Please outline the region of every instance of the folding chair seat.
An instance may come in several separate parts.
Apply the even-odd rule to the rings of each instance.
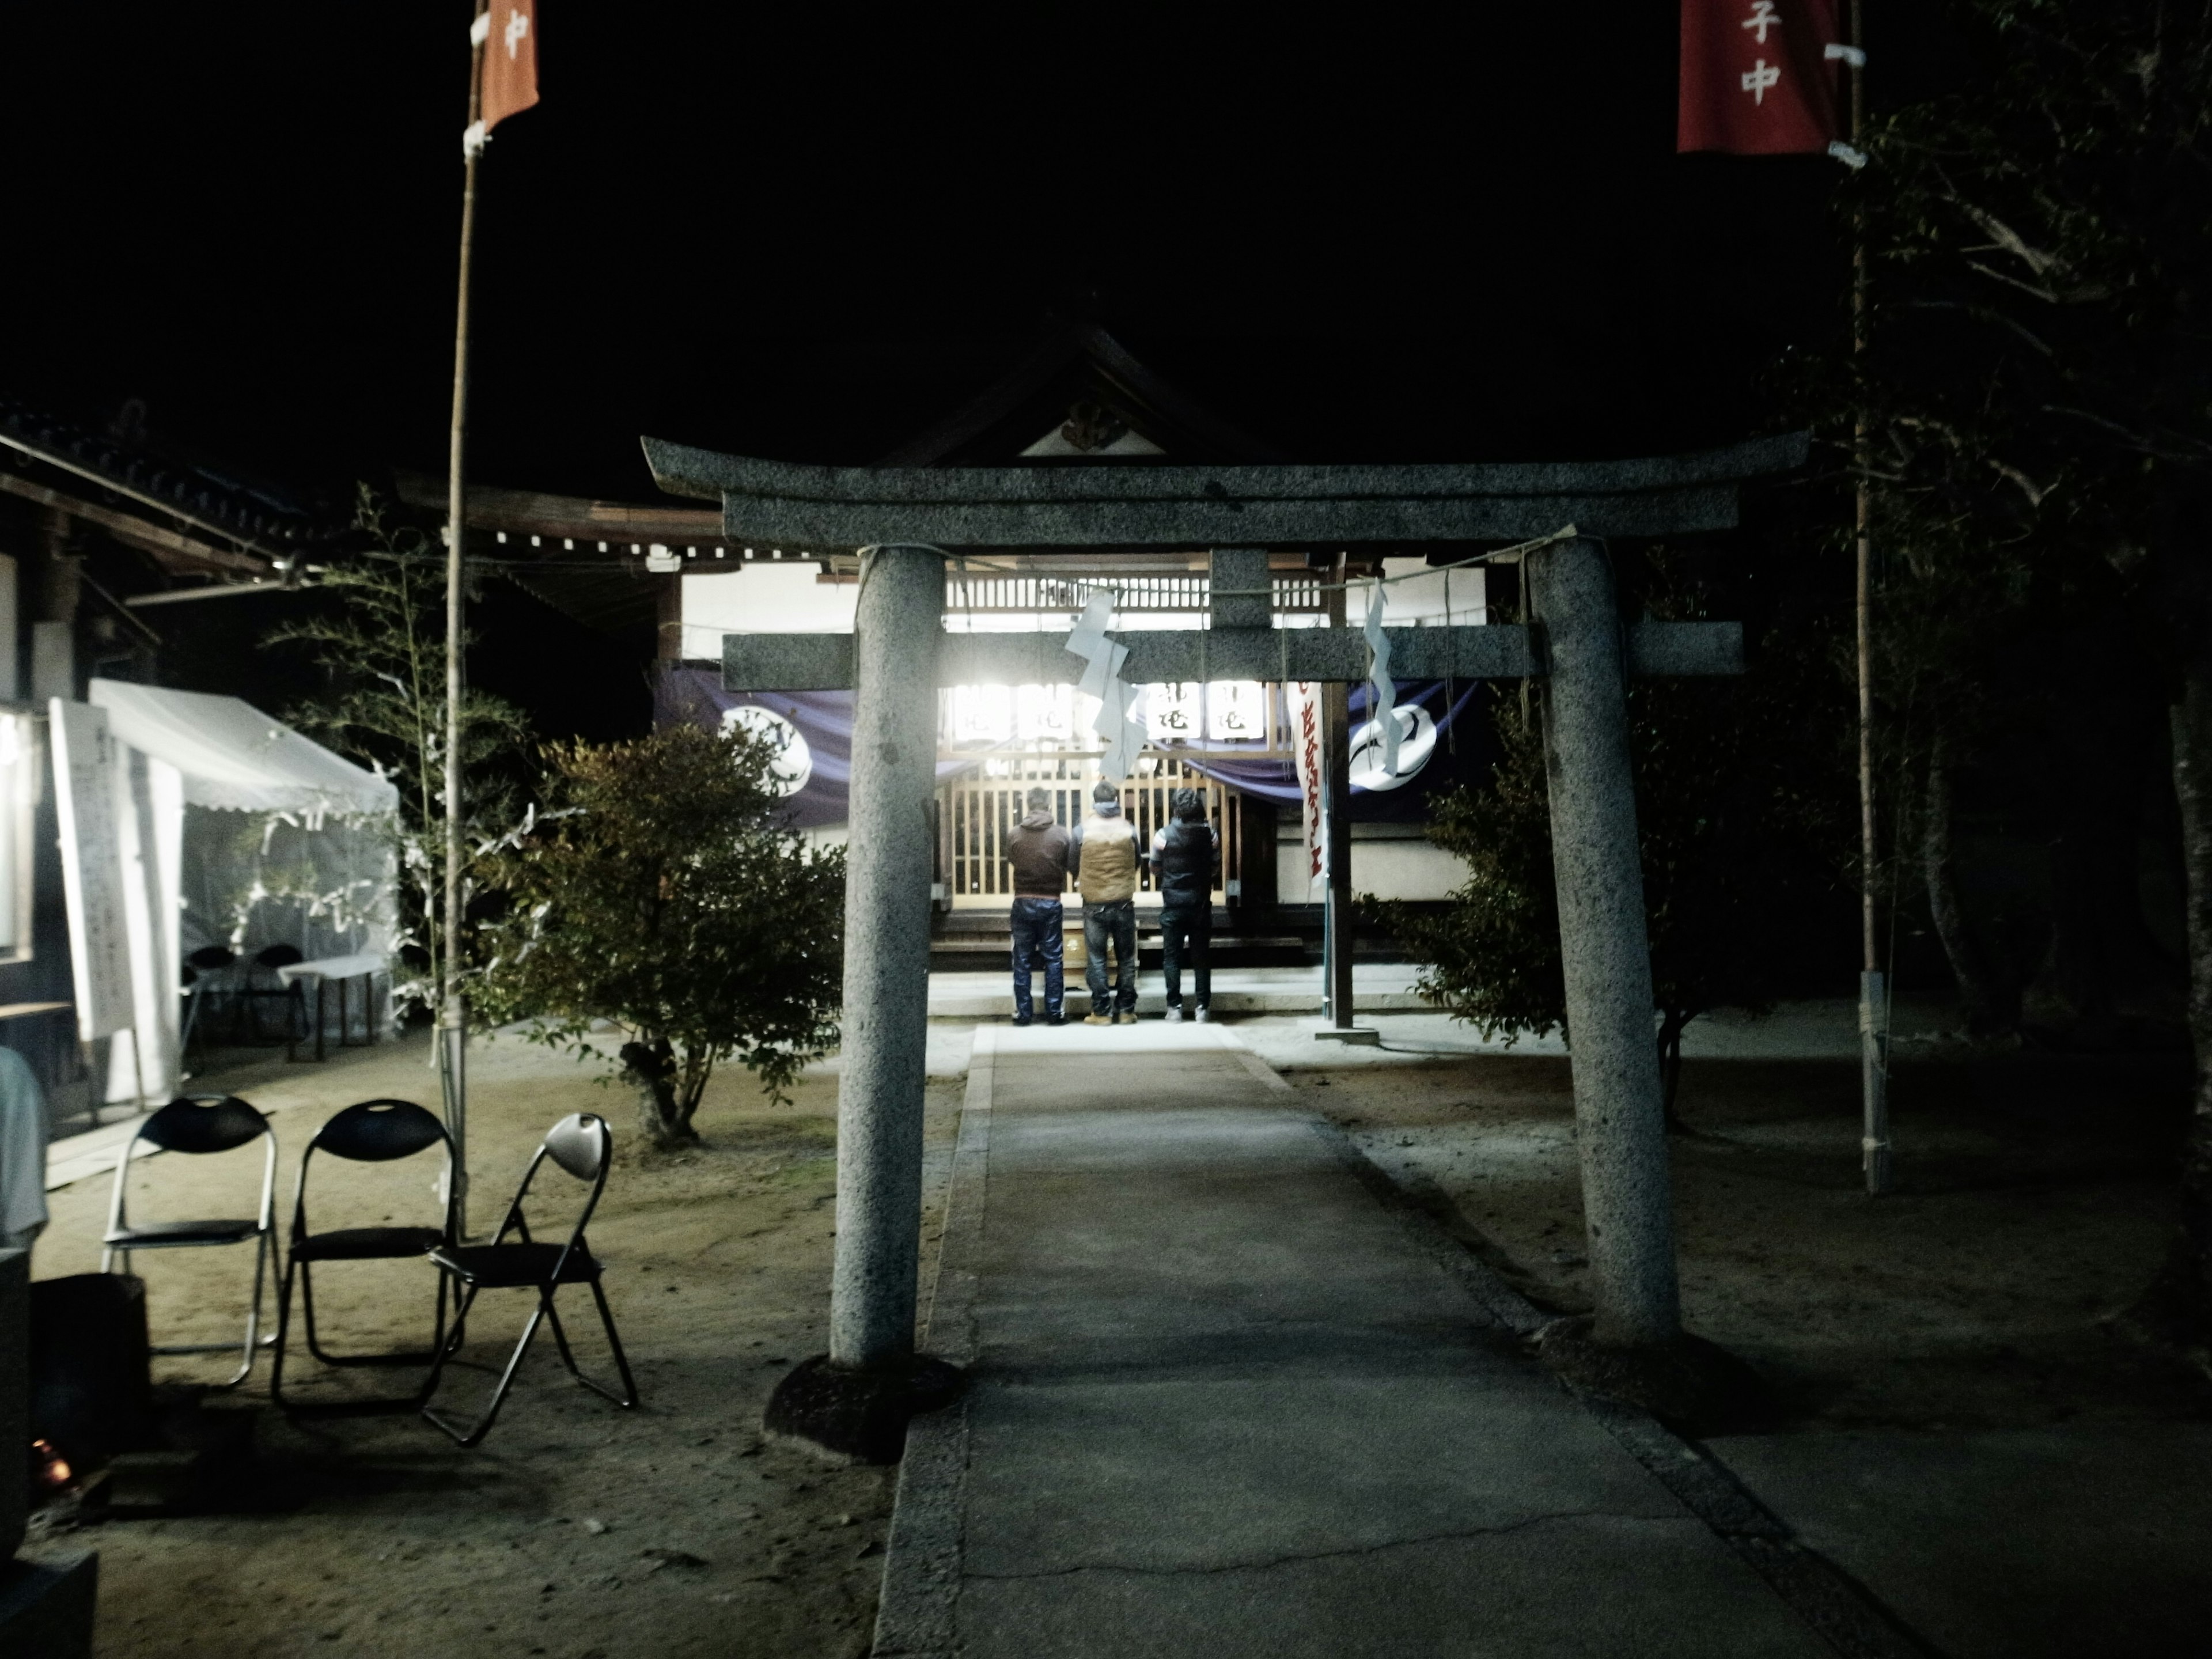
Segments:
[[[550,1323],[562,1364],[578,1382],[626,1409],[638,1404],[638,1393],[600,1282],[604,1267],[590,1252],[585,1231],[604,1189],[611,1158],[611,1134],[605,1120],[593,1114],[574,1114],[554,1125],[532,1158],[492,1244],[470,1246],[442,1245],[430,1253],[430,1261],[456,1282],[459,1297],[451,1334],[441,1347],[425,1387],[424,1417],[465,1447],[477,1444],[489,1431],[541,1322]],[[486,1407],[472,1423],[465,1423],[427,1404],[446,1364],[458,1350],[470,1310],[483,1289],[535,1289],[538,1302]],[[580,1283],[589,1286],[621,1380],[619,1393],[585,1375],[577,1364],[553,1302],[559,1285]],[[558,1170],[589,1188],[566,1243],[532,1239],[523,1207],[538,1171],[550,1159]]]
[[[417,1407],[428,1395],[429,1382],[410,1395],[306,1405],[284,1401],[283,1382],[295,1279],[299,1282],[307,1349],[315,1358],[328,1366],[430,1364],[445,1345],[448,1286],[446,1274],[436,1273],[435,1325],[431,1345],[422,1351],[336,1355],[322,1347],[315,1318],[311,1267],[319,1262],[416,1259],[454,1240],[453,1144],[443,1121],[420,1104],[399,1099],[377,1098],[349,1106],[326,1121],[302,1153],[280,1299],[279,1322],[270,1383],[272,1401],[293,1412],[351,1413]],[[375,1225],[313,1231],[308,1224],[307,1202],[309,1172],[317,1152],[358,1164],[387,1164],[440,1148],[446,1153],[445,1202],[438,1224]]]
[[[230,1387],[243,1380],[250,1370],[259,1337],[260,1304],[273,1240],[273,1185],[276,1152],[276,1139],[266,1118],[250,1104],[231,1095],[180,1096],[143,1120],[130,1140],[117,1167],[100,1268],[106,1273],[119,1255],[126,1274],[133,1252],[161,1249],[229,1246],[253,1241],[256,1249],[253,1296],[247,1313],[241,1361],[238,1370],[220,1386]],[[258,1138],[264,1141],[264,1172],[257,1216],[252,1218],[204,1218],[131,1222],[126,1213],[126,1187],[140,1140],[186,1157],[218,1154],[248,1146]],[[150,1351],[160,1355],[228,1352],[232,1344],[155,1345]]]
[[[541,1284],[589,1282],[598,1277],[601,1267],[586,1256],[571,1254],[564,1244],[536,1242],[526,1243],[466,1246],[438,1251],[439,1264],[464,1283],[480,1288],[513,1288]]]
[[[242,1001],[250,1035],[246,1040],[257,1043],[264,1041],[259,1010],[262,1002],[274,1000],[283,1006],[285,1024],[283,1040],[289,1046],[309,1030],[303,986],[296,980],[288,981],[278,976],[264,984],[258,976],[264,974],[274,975],[278,969],[295,966],[306,959],[301,949],[288,943],[276,943],[261,949],[246,963],[245,981],[234,994]]]

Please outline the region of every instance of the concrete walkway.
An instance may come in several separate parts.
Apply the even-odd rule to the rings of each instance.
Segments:
[[[1160,1027],[977,1031],[927,1343],[975,1368],[964,1404],[915,1424],[903,1467],[875,1651],[879,1656],[1813,1656],[1835,1651],[1732,1544],[1650,1473],[1656,1457],[1697,1458],[1677,1442],[1650,1455],[1553,1383],[1518,1352],[1500,1312],[1377,1193],[1336,1132],[1292,1104],[1282,1080],[1223,1027]]]

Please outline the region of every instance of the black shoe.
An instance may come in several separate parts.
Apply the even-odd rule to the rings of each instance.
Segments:
[[[1033,1024],[1031,1016],[1023,1015],[1017,1015],[1012,1018],[1012,1023],[1015,1027],[1027,1027]]]
[[[1067,1023],[1064,1014],[1048,1015],[1045,1023],[1048,1026],[1055,1027],[1062,1027]]]

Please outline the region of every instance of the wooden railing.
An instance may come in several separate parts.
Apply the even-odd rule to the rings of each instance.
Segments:
[[[994,757],[939,790],[938,875],[953,907],[963,909],[1006,905],[1012,898],[1012,872],[1005,854],[1006,836],[1026,814],[1025,797],[1033,787],[1050,793],[1054,820],[1070,830],[1089,815],[1099,763],[1093,755]],[[1194,788],[1206,795],[1208,817],[1220,838],[1223,859],[1213,901],[1225,902],[1226,883],[1237,879],[1243,797],[1213,780],[1188,770],[1178,759],[1148,755],[1139,760],[1139,775],[1119,781],[1122,805],[1145,848],[1156,830],[1168,822],[1173,791]],[[1158,904],[1150,868],[1139,866],[1139,904]]]

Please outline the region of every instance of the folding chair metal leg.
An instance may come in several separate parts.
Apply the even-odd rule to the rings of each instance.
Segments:
[[[422,1415],[465,1449],[478,1444],[491,1428],[518,1372],[521,1362],[547,1310],[547,1298],[541,1294],[539,1305],[533,1312],[494,1389],[489,1401],[475,1424],[465,1427],[447,1414],[425,1404],[421,1409]],[[442,1370],[444,1361],[456,1344],[452,1344],[441,1359],[438,1370]],[[473,1288],[467,1300],[473,1301]]]
[[[588,1376],[578,1367],[553,1304],[551,1292],[545,1294],[544,1305],[563,1364],[575,1381],[624,1408],[633,1408],[638,1402],[638,1392],[599,1280],[588,1280],[623,1383],[623,1392],[618,1394]]]
[[[427,1364],[434,1359],[443,1340],[447,1295],[446,1276],[440,1273],[433,1345],[427,1350],[352,1355],[334,1354],[325,1352],[319,1342],[312,1291],[312,1264],[303,1262],[300,1267],[304,1332],[307,1350],[320,1363],[331,1367]]]
[[[170,1356],[240,1351],[242,1354],[239,1369],[224,1381],[210,1386],[219,1389],[231,1389],[242,1382],[250,1372],[256,1351],[259,1346],[275,1346],[276,1338],[261,1336],[259,1325],[262,1302],[271,1244],[271,1235],[264,1231],[257,1237],[253,1297],[248,1309],[243,1346],[228,1342],[192,1344],[149,1345],[151,1354]],[[103,1272],[111,1255],[121,1256],[125,1274],[129,1274],[131,1251],[103,1252]]]
[[[433,1345],[428,1351],[400,1354],[333,1357],[324,1353],[316,1342],[312,1298],[312,1275],[309,1263],[289,1262],[285,1273],[270,1383],[271,1401],[281,1409],[295,1415],[365,1415],[421,1408],[430,1395],[447,1348],[446,1316],[447,1291],[445,1275],[440,1273]],[[326,1366],[380,1365],[412,1363],[429,1364],[423,1384],[410,1395],[314,1402],[286,1401],[282,1392],[282,1372],[288,1346],[292,1283],[295,1269],[300,1280],[307,1341],[311,1353]]]

